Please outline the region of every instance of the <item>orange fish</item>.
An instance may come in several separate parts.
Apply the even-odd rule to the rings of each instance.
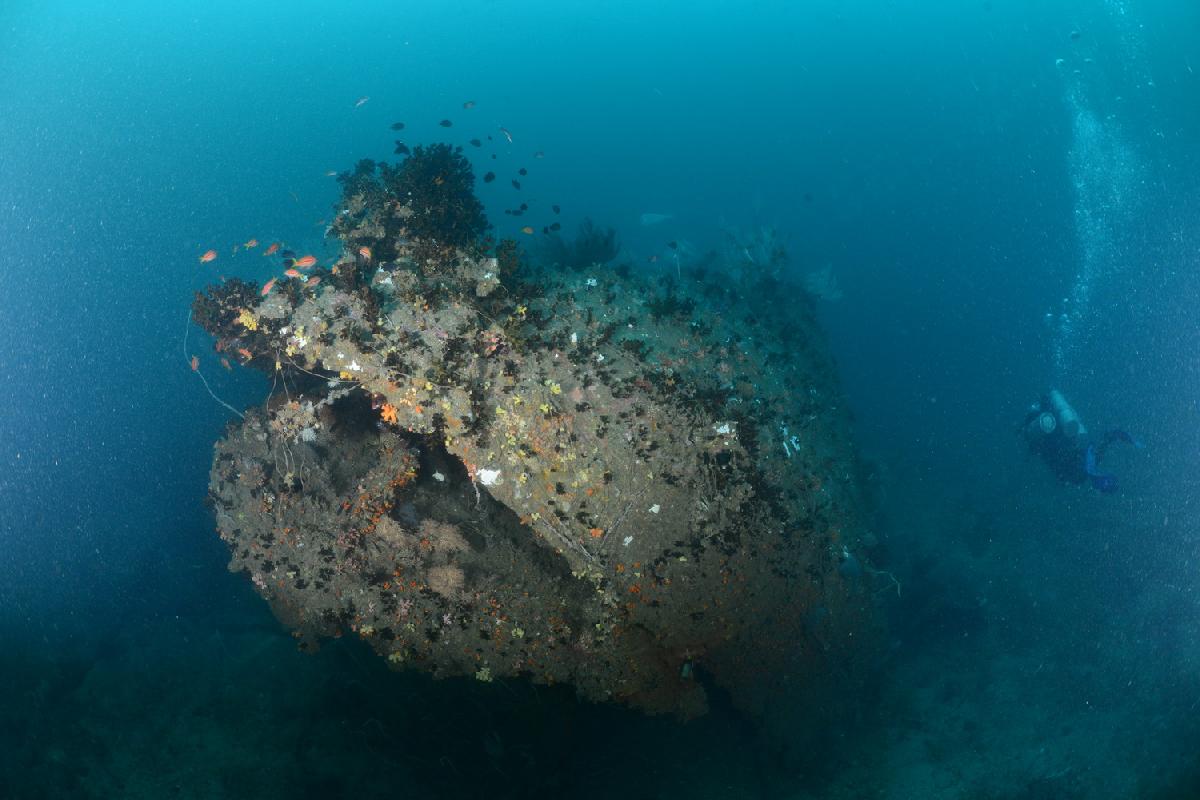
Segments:
[[[232,368],[228,358],[222,357],[220,360],[221,365],[227,370],[232,371]]]
[[[272,255],[277,252],[280,246],[280,242],[275,242],[270,245],[266,250],[263,255],[268,256]]]
[[[311,255],[307,255],[294,261],[292,266],[298,269],[305,269],[314,266],[317,262],[316,256]]]
[[[198,371],[199,363],[198,356],[192,355],[190,362],[190,366],[193,371]]]
[[[315,286],[321,282],[321,278],[318,276],[311,276],[306,283],[307,286]]]
[[[285,271],[284,275],[290,278],[295,278],[302,277],[302,273],[300,271],[293,268],[290,268]]]
[[[201,263],[207,263],[212,261],[217,258],[217,253],[215,249],[209,249],[198,258]]]
[[[372,252],[369,247],[365,246],[361,246],[358,251],[359,255],[368,261],[372,260]]]
[[[530,226],[526,226],[521,229],[521,232],[525,234],[530,235],[534,233],[534,229]]]
[[[242,246],[246,249],[252,249],[258,246],[259,242],[256,238],[252,238],[246,242]]]
[[[239,355],[248,360],[252,359],[253,355],[249,350],[243,347],[239,347],[237,351]]]
[[[277,278],[271,278],[263,287],[261,291],[261,296],[266,296],[272,289],[277,282]]]

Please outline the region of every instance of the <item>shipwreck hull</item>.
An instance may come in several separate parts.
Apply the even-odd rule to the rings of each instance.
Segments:
[[[846,419],[825,345],[804,292],[769,275],[736,283],[712,268],[650,278],[597,266],[569,268],[532,264],[507,243],[494,247],[412,245],[396,191],[366,191],[358,174],[341,205],[355,212],[335,226],[346,254],[320,281],[292,281],[263,298],[253,285],[230,282],[196,298],[195,316],[219,341],[274,377],[272,397],[234,426],[216,446],[209,491],[219,533],[232,549],[230,569],[245,574],[306,647],[327,636],[358,635],[394,667],[487,681],[516,678],[573,686],[582,697],[686,716],[703,713],[711,687],[725,689],[740,707],[757,712],[779,691],[821,694],[875,643],[871,588],[846,562],[862,563],[865,531]],[[363,264],[362,246],[389,260]]]

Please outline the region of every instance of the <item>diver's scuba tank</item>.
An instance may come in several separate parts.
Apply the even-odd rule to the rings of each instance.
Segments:
[[[1059,390],[1051,390],[1049,397],[1050,408],[1053,412],[1052,416],[1057,425],[1068,438],[1074,438],[1086,435],[1087,431],[1079,417]]]

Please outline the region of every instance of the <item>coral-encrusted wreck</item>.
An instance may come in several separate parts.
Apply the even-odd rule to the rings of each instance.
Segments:
[[[521,257],[513,242],[489,243],[469,164],[456,149],[436,146],[418,150],[400,168],[366,162],[342,177],[343,195],[332,231],[344,244],[338,264],[280,284],[264,298],[254,285],[232,280],[197,296],[192,311],[221,347],[271,376],[273,391],[216,445],[210,485],[218,530],[232,550],[231,570],[243,572],[304,643],[353,632],[394,665],[440,675],[571,684],[586,699],[620,701],[644,710],[692,715],[706,709],[706,687],[721,686],[743,708],[756,709],[784,686],[827,692],[834,658],[844,679],[847,653],[871,640],[870,588],[846,562],[862,563],[863,535],[851,453],[827,355],[804,293],[772,276],[734,285],[716,262],[650,278],[594,265],[546,265]]]

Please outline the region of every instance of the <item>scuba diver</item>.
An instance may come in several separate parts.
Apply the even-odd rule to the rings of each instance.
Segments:
[[[1032,453],[1038,455],[1050,468],[1060,482],[1072,485],[1088,484],[1101,493],[1110,494],[1117,490],[1117,479],[1115,475],[1100,472],[1100,462],[1108,447],[1115,442],[1125,442],[1140,448],[1141,444],[1125,431],[1118,429],[1107,431],[1098,443],[1090,442],[1086,428],[1074,410],[1058,390],[1053,390],[1030,409],[1020,428]]]

